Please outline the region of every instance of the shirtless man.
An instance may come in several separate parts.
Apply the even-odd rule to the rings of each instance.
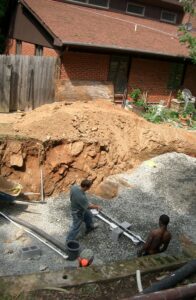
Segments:
[[[169,222],[169,218],[168,216],[163,214],[163,215],[160,216],[159,221],[159,228],[152,230],[148,237],[146,242],[141,249],[137,251],[138,256],[142,256],[155,254],[159,253],[164,252],[167,248],[171,239],[171,233],[167,230],[167,226]]]

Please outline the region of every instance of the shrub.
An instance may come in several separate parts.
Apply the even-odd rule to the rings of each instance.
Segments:
[[[135,102],[138,101],[142,93],[140,89],[138,88],[134,89],[133,90],[130,94],[131,97]]]

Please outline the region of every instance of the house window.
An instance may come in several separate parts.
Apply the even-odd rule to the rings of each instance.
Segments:
[[[94,6],[103,7],[109,8],[109,0],[68,0],[71,2],[77,2],[89,4]]]
[[[22,52],[22,41],[20,40],[16,40],[16,55],[20,55]]]
[[[86,0],[72,0],[72,1],[85,3],[88,1]]]
[[[35,45],[35,56],[42,56],[43,54],[43,46],[37,45]]]
[[[93,5],[105,7],[109,7],[109,1],[107,0],[88,0],[88,3]]]
[[[172,90],[176,90],[180,88],[181,87],[184,71],[184,64],[182,63],[172,63],[170,71],[168,83],[167,88]]]
[[[131,14],[140,16],[144,16],[145,12],[145,6],[140,5],[133,3],[128,3],[127,8],[127,12]]]
[[[177,15],[178,14],[168,11],[162,10],[161,15],[161,21],[163,21],[175,24],[176,23]]]

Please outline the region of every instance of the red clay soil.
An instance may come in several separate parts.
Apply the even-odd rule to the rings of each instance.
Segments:
[[[134,113],[120,108],[109,102],[100,100],[93,102],[77,102],[70,104],[63,102],[48,104],[26,113],[4,114],[0,115],[0,162],[1,169],[0,174],[20,183],[24,186],[24,191],[40,192],[40,166],[42,166],[44,177],[44,188],[47,195],[67,190],[69,186],[75,182],[79,182],[84,178],[90,178],[94,180],[93,191],[107,176],[125,171],[136,166],[145,160],[166,152],[181,152],[192,156],[196,156],[196,134],[193,132],[188,132],[182,129],[178,129],[168,125],[159,125],[148,122]]]

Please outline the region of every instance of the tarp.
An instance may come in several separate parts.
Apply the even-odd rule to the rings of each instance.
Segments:
[[[4,193],[9,195],[12,196],[16,197],[17,196],[21,193],[22,189],[22,185],[18,183],[13,182],[6,179],[5,177],[1,176],[0,177],[0,192],[3,192],[0,194],[4,194]]]

